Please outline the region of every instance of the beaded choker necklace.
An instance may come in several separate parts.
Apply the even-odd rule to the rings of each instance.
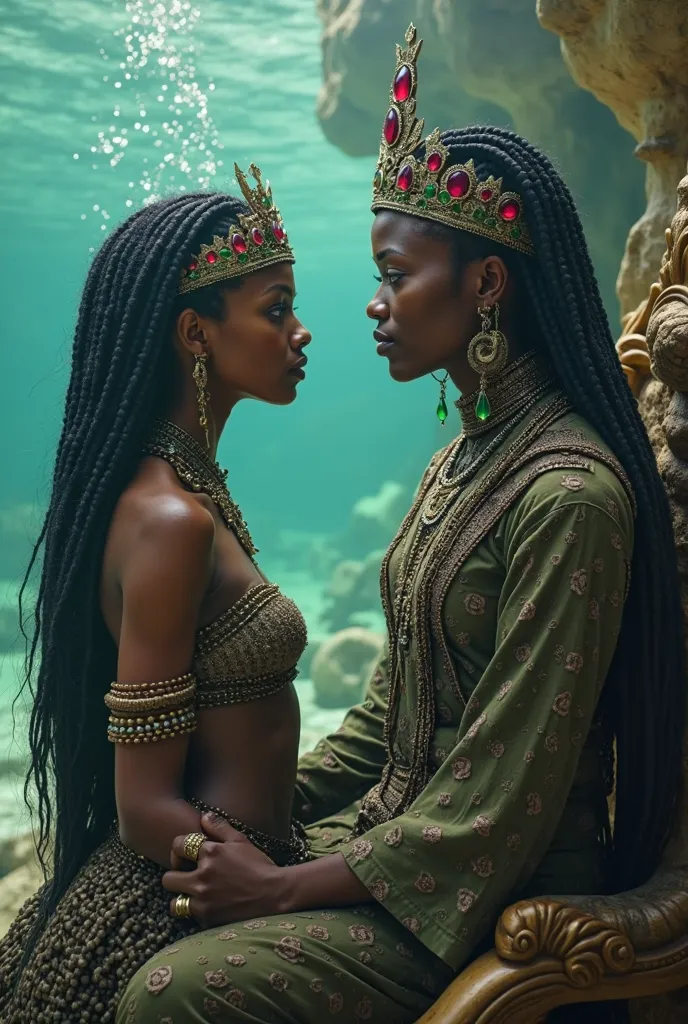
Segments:
[[[462,421],[462,432],[465,437],[475,437],[490,431],[496,426],[514,416],[525,406],[531,404],[552,388],[554,381],[552,373],[542,368],[533,353],[527,353],[507,367],[487,389],[491,412],[489,421],[482,421],[476,416],[475,409],[478,392],[459,398],[455,403]]]
[[[143,448],[143,453],[161,458],[170,464],[182,482],[188,485],[195,492],[207,493],[216,505],[227,527],[234,532],[245,551],[252,559],[258,550],[253,543],[246,523],[238,506],[230,496],[226,483],[227,471],[222,469],[190,434],[176,425],[166,420],[158,419],[155,423],[150,438]]]

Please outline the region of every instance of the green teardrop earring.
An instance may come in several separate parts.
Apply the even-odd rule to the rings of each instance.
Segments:
[[[498,330],[499,318],[499,306],[496,302],[494,307],[479,307],[478,311],[482,324],[481,331],[472,338],[468,348],[467,357],[469,365],[480,377],[480,389],[475,408],[476,418],[482,422],[487,421],[492,413],[487,391],[489,379],[502,371],[508,360],[508,344],[505,335]],[[494,327],[491,323],[492,317],[490,313],[494,310]]]
[[[431,375],[440,385],[440,398],[436,410],[436,414],[439,421],[442,426],[445,424],[448,416],[448,410],[446,400],[446,395],[447,381],[449,376],[448,371],[443,379],[438,378],[433,372]]]

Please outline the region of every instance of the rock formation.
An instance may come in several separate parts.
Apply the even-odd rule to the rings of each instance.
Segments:
[[[340,542],[340,548],[347,557],[361,558],[366,556],[373,550],[386,548],[394,536],[409,507],[412,496],[410,489],[395,481],[385,481],[381,485],[377,493],[359,498],[353,506],[349,521]]]
[[[647,209],[630,233],[618,281],[618,291],[623,314],[631,311],[643,300],[655,275],[664,249],[664,232],[675,211],[676,186],[685,172],[688,151],[688,6],[681,0],[537,0],[537,14],[542,25],[561,36],[563,54],[575,80],[613,110],[622,126],[637,140],[636,155],[648,163],[646,179]],[[606,166],[601,152],[595,162],[601,192],[605,183],[614,182],[614,191],[619,180]]]
[[[384,637],[370,630],[359,627],[351,627],[335,634],[321,645],[313,660],[311,667],[311,676],[314,688],[316,704],[323,708],[349,708],[361,700],[366,686],[370,679],[375,664],[382,650]]]
[[[354,624],[358,616],[380,608],[380,569],[384,550],[372,551],[364,560],[344,560],[337,565],[325,590],[325,604],[321,617],[324,627],[330,631],[340,630]]]

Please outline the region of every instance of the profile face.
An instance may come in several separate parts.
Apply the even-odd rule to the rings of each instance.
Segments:
[[[306,356],[302,350],[311,342],[311,335],[294,313],[295,284],[292,264],[285,262],[265,267],[243,277],[239,287],[228,290],[224,295],[224,314],[219,320],[195,314],[202,329],[208,356],[209,389],[211,396],[221,398],[226,395],[233,400],[248,397],[277,405],[287,405],[295,400],[299,383],[305,379]]]
[[[379,324],[374,332],[378,354],[388,359],[390,376],[399,381],[409,381],[448,366],[460,350],[468,347],[476,316],[476,283],[468,265],[462,273],[457,270],[448,242],[425,231],[423,220],[407,214],[384,210],[376,213],[371,234],[373,256],[380,273],[380,285],[367,307],[367,315]]]

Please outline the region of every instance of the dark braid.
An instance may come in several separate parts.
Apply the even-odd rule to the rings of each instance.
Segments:
[[[21,620],[28,647],[24,683],[34,698],[29,729],[31,760],[24,794],[30,809],[37,794],[39,856],[46,874],[52,874],[33,938],[88,856],[105,837],[115,817],[112,749],[106,738],[106,711],[102,699],[116,673],[117,653],[100,612],[99,590],[102,558],[110,520],[119,497],[136,470],[142,445],[155,417],[171,403],[177,383],[177,363],[169,331],[175,314],[189,306],[217,319],[223,314],[224,292],[241,284],[240,278],[202,289],[181,300],[176,296],[181,266],[216,233],[224,237],[239,213],[248,211],[243,201],[225,194],[184,194],[152,204],[133,215],[109,237],[94,258],[83,292],[74,339],[71,370],[48,510],[21,590]],[[41,576],[30,635],[26,633],[25,591],[42,552]]]
[[[638,506],[631,583],[616,654],[603,691],[603,709],[616,737],[617,767],[613,882],[620,890],[643,882],[657,866],[670,829],[680,782],[686,682],[682,616],[676,554],[668,502],[648,437],[618,359],[581,225],[570,191],[548,159],[537,149],[510,131],[492,127],[472,127],[443,133],[442,140],[451,150],[450,161],[464,163],[472,158],[481,179],[491,174],[522,196],[537,256],[525,256],[466,233],[449,230],[459,259],[488,255],[497,248],[514,274],[528,321],[523,325],[554,366],[561,385],[576,408],[596,430],[619,459],[631,480]]]

